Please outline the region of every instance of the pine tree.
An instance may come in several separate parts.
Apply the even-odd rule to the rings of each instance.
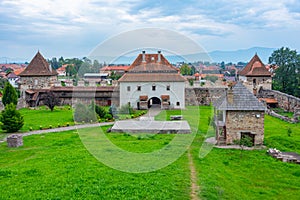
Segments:
[[[4,106],[9,105],[7,104],[14,103],[12,104],[17,105],[18,99],[16,91],[14,87],[8,82],[6,82],[3,92],[2,103],[3,101]]]
[[[10,133],[15,132],[16,132],[21,129],[24,124],[24,120],[23,117],[17,109],[16,111],[16,106],[12,103],[5,105],[5,111],[4,109],[1,113],[0,120],[2,124],[1,123],[1,127],[4,131],[5,130]]]

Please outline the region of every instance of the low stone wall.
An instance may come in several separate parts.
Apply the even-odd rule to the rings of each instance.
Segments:
[[[298,107],[300,107],[300,98],[295,97],[291,95],[286,94],[278,91],[274,90],[261,89],[259,92],[259,97],[262,98],[275,98],[278,102],[278,106],[283,109],[289,112],[295,112],[295,108]]]
[[[280,115],[280,114],[273,112],[275,111],[268,110],[267,113],[269,115],[280,119],[287,122],[292,123],[298,123],[298,120],[296,118],[292,118],[292,119],[288,117]]]

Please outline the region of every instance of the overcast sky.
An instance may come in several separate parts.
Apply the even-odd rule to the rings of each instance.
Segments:
[[[113,0],[109,1],[83,0],[0,0],[0,57],[20,58],[31,59],[39,49],[46,58],[57,57],[81,57],[86,56],[98,45],[108,39],[121,33],[141,28],[162,28],[172,30],[189,37],[208,51],[219,50],[233,50],[250,48],[255,46],[277,48],[287,46],[293,49],[300,50],[300,0],[197,0],[193,1],[185,0],[156,1],[152,0]]]

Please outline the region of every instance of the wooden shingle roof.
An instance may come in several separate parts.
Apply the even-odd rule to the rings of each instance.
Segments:
[[[57,74],[56,70],[54,70],[40,53],[41,52],[37,52],[37,53],[31,61],[24,71],[19,74],[19,76],[56,76]]]
[[[259,55],[255,54],[248,64],[239,72],[239,75],[244,76],[270,76],[271,78],[271,74],[267,69],[261,60],[258,56]]]
[[[257,111],[265,111],[266,109],[264,105],[244,86],[241,82],[238,82],[232,89],[233,97],[233,101],[229,103],[227,96],[229,94],[226,93],[215,102],[214,103],[215,108],[218,110],[222,110],[241,111],[252,111],[250,110]]]

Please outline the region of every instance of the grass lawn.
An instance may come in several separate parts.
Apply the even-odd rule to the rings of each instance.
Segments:
[[[107,167],[90,154],[83,145],[76,130],[58,133],[54,133],[24,137],[24,146],[19,148],[7,148],[6,143],[0,143],[0,188],[4,188],[0,191],[0,199],[99,199],[190,199],[190,174],[187,153],[183,154],[178,160],[164,168],[150,173],[126,173]],[[202,107],[189,107],[183,111],[163,111],[156,119],[161,120],[168,120],[170,115],[182,114],[184,119],[188,121],[196,135],[191,146],[191,151],[197,173],[201,199],[299,199],[300,193],[300,170],[299,165],[280,162],[267,155],[265,150],[246,151],[234,150],[213,148],[205,158],[199,158],[199,150],[208,131],[208,123],[213,109],[207,105]],[[300,133],[299,124],[290,124],[266,115],[265,126],[265,144],[269,147],[274,147],[283,151],[294,151],[300,153]],[[127,151],[144,153],[156,151],[172,141],[175,135],[169,134],[154,135],[148,134],[135,134],[107,133],[107,138],[115,145]],[[86,134],[96,134],[99,128],[81,129]],[[288,136],[287,131],[290,127],[292,133]],[[104,131],[110,127],[103,127]],[[104,150],[105,146],[100,145]]]
[[[51,110],[44,106],[42,106],[37,109],[32,109],[24,108],[19,110],[20,112],[24,118],[24,125],[19,132],[29,132],[31,127],[33,131],[34,130],[40,130],[40,126],[44,129],[48,129],[51,125],[53,129],[59,126],[74,125],[73,117],[73,113],[71,109],[70,110],[68,106],[62,107],[55,107],[54,111],[51,112]],[[0,140],[6,137],[7,135],[0,127]]]
[[[24,138],[24,146],[16,149],[8,149],[5,144],[0,144],[0,188],[6,188],[1,190],[0,199],[18,198],[19,199],[189,199],[189,174],[187,156],[184,155],[174,163],[165,168],[154,172],[137,174],[133,173],[126,173],[115,170],[105,166],[98,161],[85,149],[76,132],[69,131],[67,132],[30,136]],[[117,144],[124,146],[127,142],[132,144],[137,143],[132,150],[139,152],[147,152],[164,145],[164,141],[168,142],[168,138],[160,137],[142,140],[132,136],[120,134],[112,134],[108,136]],[[153,148],[154,141],[156,141],[157,146]],[[142,141],[144,145],[137,144]]]
[[[62,107],[55,107],[55,108],[51,113],[51,110],[44,106],[38,107],[38,110],[37,110],[25,108],[19,110],[22,115],[23,115],[24,119],[24,125],[21,130],[23,132],[28,132],[31,126],[33,130],[39,130],[41,125],[44,128],[49,128],[50,124],[53,128],[60,126],[65,126],[68,122],[70,126],[74,124],[73,115],[73,111],[68,106]]]

